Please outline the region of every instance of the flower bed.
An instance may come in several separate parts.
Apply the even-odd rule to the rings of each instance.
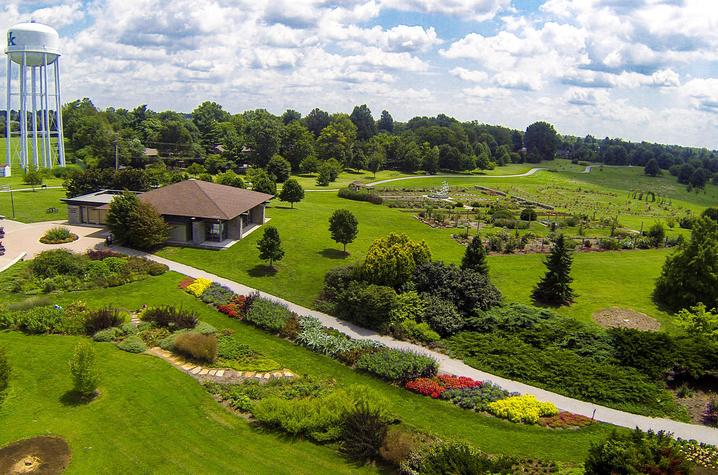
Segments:
[[[591,424],[594,422],[591,418],[581,415],[568,412],[560,412],[557,414],[552,416],[542,417],[538,420],[539,425],[546,427],[559,429],[568,428],[580,428]]]
[[[526,394],[527,395],[513,396],[490,403],[487,408],[493,414],[501,418],[507,419],[513,422],[521,422],[531,424],[538,423],[540,417],[545,416],[554,416],[559,412],[555,405],[551,403],[538,401],[534,395]]]
[[[195,297],[200,298],[205,291],[211,286],[212,282],[211,280],[204,278],[199,278],[195,280],[185,288],[185,291],[195,296]]]
[[[325,327],[314,317],[298,316],[281,304],[261,297],[257,292],[246,296],[235,295],[228,299],[225,290],[207,279],[184,279],[179,286],[200,299],[203,294],[211,285],[222,299],[206,299],[220,312],[232,318],[242,319],[260,328],[282,336],[315,352],[335,358],[352,367],[363,370],[385,380],[401,384],[410,391],[437,399],[445,399],[463,408],[480,411],[486,410],[497,416],[516,422],[537,423],[541,417],[559,416],[555,419],[548,419],[543,425],[550,427],[566,427],[569,421],[579,421],[581,416],[561,416],[553,404],[538,401],[531,395],[520,396],[516,393],[510,393],[489,382],[477,381],[467,377],[444,374],[437,376],[438,364],[436,360],[426,355],[409,351],[393,349],[371,340],[355,340],[333,329]]]

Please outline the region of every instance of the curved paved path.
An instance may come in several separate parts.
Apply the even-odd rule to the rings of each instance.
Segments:
[[[411,176],[388,179],[367,183],[366,186],[374,186],[397,181],[418,179],[437,178],[475,178],[480,179],[503,178],[510,178],[531,176],[539,171],[546,170],[548,168],[536,167],[538,168],[533,168],[526,172],[521,174],[507,175],[465,175],[449,174],[423,175]]]
[[[509,391],[534,394],[539,400],[550,401],[561,409],[586,416],[604,422],[629,428],[639,427],[643,430],[664,430],[672,432],[675,436],[687,439],[695,439],[701,442],[718,445],[718,429],[660,418],[652,418],[629,413],[574,399],[525,384],[503,378],[472,368],[461,361],[408,342],[401,341],[349,323],[323,313],[303,307],[275,296],[259,291],[263,297],[287,305],[289,309],[299,314],[312,316],[320,320],[323,325],[337,330],[353,338],[360,339],[372,339],[393,348],[410,350],[427,354],[437,359],[442,372],[469,377],[478,380],[489,380]],[[201,277],[210,279],[228,287],[238,294],[246,294],[257,290],[205,271],[167,259],[125,248],[117,247],[114,249],[128,254],[141,255],[158,262],[165,264],[173,271],[196,278]]]

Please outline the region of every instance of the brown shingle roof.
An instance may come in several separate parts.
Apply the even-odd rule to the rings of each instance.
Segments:
[[[167,215],[215,219],[230,220],[262,203],[271,199],[273,195],[197,180],[186,180],[141,194],[139,198],[143,201],[152,204],[161,215]]]

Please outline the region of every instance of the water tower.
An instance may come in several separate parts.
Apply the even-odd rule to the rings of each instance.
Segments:
[[[46,25],[32,22],[16,24],[7,31],[7,69],[6,132],[6,162],[4,172],[9,174],[10,166],[16,160],[25,171],[31,166],[38,168],[48,168],[65,165],[61,107],[59,59],[59,36],[56,30]],[[0,162],[0,177],[4,169]]]

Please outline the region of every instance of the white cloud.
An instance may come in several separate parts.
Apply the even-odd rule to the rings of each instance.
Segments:
[[[477,21],[482,21],[489,20],[495,17],[497,12],[511,8],[511,0],[382,0],[382,6],[399,10],[423,12],[426,13],[440,13],[457,16],[464,16]]]

